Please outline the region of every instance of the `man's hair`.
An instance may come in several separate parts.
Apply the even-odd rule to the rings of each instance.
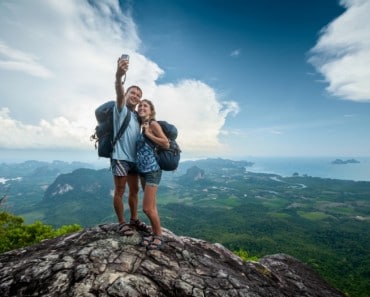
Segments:
[[[127,94],[130,90],[130,89],[134,88],[138,89],[141,93],[142,94],[143,94],[142,90],[139,86],[133,85],[132,85],[129,87],[128,88],[126,91]]]

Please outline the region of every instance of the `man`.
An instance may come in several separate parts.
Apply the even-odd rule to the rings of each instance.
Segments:
[[[111,161],[111,166],[114,179],[114,194],[113,203],[116,215],[119,223],[118,232],[125,236],[130,236],[134,234],[133,227],[145,231],[149,231],[145,223],[141,222],[138,218],[138,189],[139,191],[138,176],[136,166],[136,142],[140,132],[140,125],[137,115],[134,111],[142,96],[142,90],[137,86],[130,86],[124,94],[122,82],[122,77],[126,74],[128,67],[128,60],[124,59],[119,59],[117,63],[116,79],[115,83],[116,97],[116,103],[113,114],[114,136],[121,126],[127,114],[131,112],[131,118],[128,125],[121,138],[117,141],[113,150]],[[130,216],[131,214],[130,224],[127,223],[124,217],[124,206],[123,199],[126,183],[128,184],[129,190],[128,202],[130,209]]]

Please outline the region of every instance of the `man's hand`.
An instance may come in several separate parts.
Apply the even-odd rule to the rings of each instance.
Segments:
[[[127,72],[129,63],[129,60],[120,59],[120,57],[117,62],[117,66],[116,77],[117,79],[121,79],[123,75]]]
[[[126,73],[128,69],[128,67],[129,61],[124,59],[119,58],[117,62],[116,80],[115,83],[116,97],[118,109],[121,110],[123,106],[126,102],[125,101],[124,91],[122,83],[122,78]]]

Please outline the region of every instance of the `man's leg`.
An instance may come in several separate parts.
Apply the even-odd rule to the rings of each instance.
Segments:
[[[124,213],[123,195],[124,195],[126,181],[127,177],[125,176],[114,176],[114,183],[115,187],[114,192],[113,203],[115,211],[118,221],[121,224],[125,224]]]
[[[132,220],[137,220],[138,218],[138,199],[139,183],[139,179],[137,174],[129,174],[127,177],[127,183],[129,187],[128,203],[130,208],[131,221]]]

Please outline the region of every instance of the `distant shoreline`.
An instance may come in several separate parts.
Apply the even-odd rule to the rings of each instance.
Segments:
[[[340,159],[337,159],[333,161],[332,160],[331,164],[338,165],[353,164],[357,164],[361,163],[360,161],[353,159],[344,160]]]
[[[297,157],[252,157],[248,158],[248,161],[253,161],[254,165],[248,168],[249,171],[255,172],[276,174],[289,177],[296,173],[298,173],[301,177],[305,175],[315,177],[337,179],[359,181],[370,181],[369,171],[370,173],[370,156],[365,157],[355,157],[355,162],[351,161],[341,165],[339,164],[332,164],[333,160],[340,159],[347,161],[353,159],[350,157],[346,158],[346,157]]]

